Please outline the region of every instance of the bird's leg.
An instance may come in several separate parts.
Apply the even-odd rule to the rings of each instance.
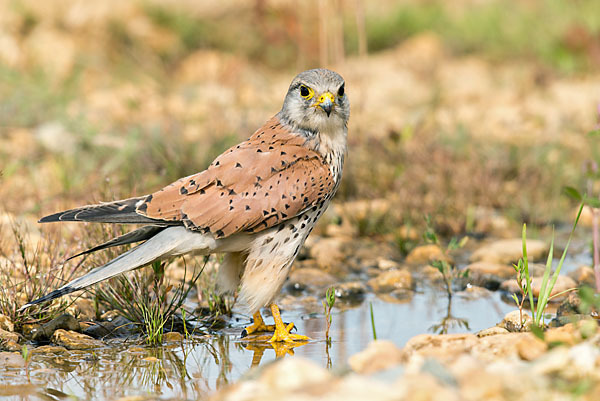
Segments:
[[[256,311],[253,315],[253,323],[249,326],[245,328],[242,332],[241,336],[242,338],[254,333],[263,332],[271,332],[275,330],[275,325],[266,325],[260,313],[260,311]]]
[[[305,335],[291,334],[290,332],[294,326],[294,324],[290,323],[286,326],[283,322],[280,313],[280,311],[277,305],[273,303],[270,307],[272,315],[274,319],[275,323],[275,331],[273,337],[268,341],[272,343],[275,342],[282,342],[307,341],[311,339]]]

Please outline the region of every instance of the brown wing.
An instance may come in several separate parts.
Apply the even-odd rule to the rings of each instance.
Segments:
[[[260,231],[293,217],[302,211],[321,202],[333,190],[334,181],[329,168],[318,153],[304,146],[305,141],[303,137],[291,133],[274,117],[246,141],[228,150],[216,159],[205,171],[182,179],[149,196],[138,208],[138,213],[153,219],[173,221],[183,221],[188,228],[212,233],[218,237],[225,237],[241,231]]]

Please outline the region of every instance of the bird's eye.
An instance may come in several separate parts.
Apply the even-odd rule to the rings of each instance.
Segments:
[[[341,84],[343,85],[338,89],[338,95],[339,97],[343,97],[345,92],[345,84]]]
[[[313,90],[308,87],[304,85],[301,85],[300,88],[300,95],[306,99],[310,99],[313,95]]]

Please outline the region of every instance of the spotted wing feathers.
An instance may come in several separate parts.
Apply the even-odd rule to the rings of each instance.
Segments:
[[[274,117],[246,141],[230,149],[217,158],[206,171],[180,180],[153,194],[148,202],[144,202],[144,215],[150,218],[171,221],[182,221],[190,229],[213,233],[217,237],[225,237],[241,231],[258,232],[295,216],[300,212],[323,201],[332,191],[335,184],[328,166],[318,153],[305,146],[306,139],[289,131]]]

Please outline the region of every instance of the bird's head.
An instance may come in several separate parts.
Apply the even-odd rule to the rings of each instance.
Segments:
[[[327,69],[311,69],[298,74],[293,80],[287,92],[281,112],[281,116],[289,123],[299,128],[313,132],[330,133],[345,132],[350,112],[350,106],[344,80],[338,73]]]

